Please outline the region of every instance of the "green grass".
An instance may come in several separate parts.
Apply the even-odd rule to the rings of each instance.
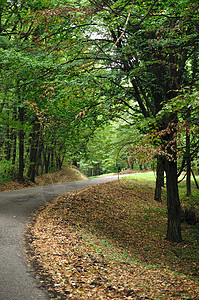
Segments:
[[[150,171],[149,172],[143,173],[135,173],[130,175],[123,178],[125,180],[130,180],[146,182],[155,182],[156,180],[156,172]],[[186,180],[184,179],[179,185],[179,186],[181,189],[185,189],[186,187]],[[193,188],[194,188],[195,185],[193,177],[191,177],[191,180]],[[196,178],[199,184],[199,174]],[[180,180],[184,177],[182,176],[180,176],[179,179]],[[166,181],[166,178],[165,179]]]
[[[123,177],[122,180],[129,180],[145,182],[150,183],[155,183],[156,179],[156,173],[152,171],[144,173],[135,173],[128,176]]]
[[[179,194],[180,200],[183,206],[185,206],[189,208],[194,208],[199,205],[199,191],[196,187],[193,177],[191,177],[191,195],[187,197],[186,194],[186,179],[179,183],[178,187],[179,189]],[[154,188],[155,186],[156,176],[155,172],[148,172],[144,173],[136,173],[128,176],[121,179],[121,182],[124,182],[127,187],[129,186],[129,187],[132,186],[132,190],[133,189],[138,189],[138,187],[134,185],[133,186],[131,185],[131,181],[136,181],[141,183],[145,183],[150,187]],[[166,198],[166,188],[163,188],[162,191],[164,198],[165,200]],[[199,184],[199,174],[196,178],[196,179]],[[140,185],[139,189],[143,188]],[[181,179],[180,177],[179,180]]]

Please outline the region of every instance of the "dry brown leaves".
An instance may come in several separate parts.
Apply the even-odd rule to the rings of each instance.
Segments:
[[[6,191],[17,190],[32,187],[48,185],[55,184],[59,184],[59,183],[75,181],[87,179],[88,178],[84,175],[77,169],[76,168],[62,167],[62,170],[46,174],[41,175],[36,177],[36,183],[34,183],[29,180],[24,180],[24,182],[14,181],[5,182],[0,184],[0,192]]]
[[[194,252],[195,243],[183,243],[174,245],[164,240],[164,234],[166,227],[166,215],[162,212],[165,204],[153,202],[153,190],[137,184],[132,190],[126,189],[118,182],[110,182],[86,188],[76,193],[59,197],[38,212],[33,223],[29,227],[28,233],[29,245],[29,258],[35,267],[40,279],[40,285],[47,288],[53,299],[199,299],[199,283],[193,279],[197,272],[195,257],[186,258],[180,257],[180,251],[188,247]],[[186,275],[180,274],[175,271],[192,275],[192,280]]]

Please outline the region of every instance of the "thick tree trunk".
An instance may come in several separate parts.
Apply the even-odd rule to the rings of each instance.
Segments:
[[[177,174],[177,162],[175,161],[171,161],[165,160],[166,181],[167,191],[167,201],[168,217],[167,234],[166,239],[173,242],[180,242],[182,241],[181,228],[181,209],[178,191]]]
[[[165,119],[165,123],[164,136],[164,149],[165,153],[164,162],[164,167],[166,174],[167,201],[168,221],[167,228],[167,232],[166,239],[173,242],[182,242],[181,227],[181,208],[178,190],[178,185],[177,162],[177,124],[178,118],[176,113],[170,115],[168,120]]]

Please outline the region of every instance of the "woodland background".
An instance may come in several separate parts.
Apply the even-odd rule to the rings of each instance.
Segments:
[[[191,175],[198,174],[199,104],[198,80],[199,40],[199,19],[198,0],[166,1],[113,1],[105,0],[75,1],[44,0],[38,1],[12,0],[0,0],[0,176],[1,182],[16,179],[23,182],[28,179],[34,182],[37,175],[60,169],[64,164],[79,166],[88,176],[120,171],[126,168],[154,168],[157,172],[155,199],[161,201],[164,171],[166,175],[168,221],[167,240],[181,242],[181,209],[178,188],[178,179],[181,174],[186,174],[187,195],[191,194]]]

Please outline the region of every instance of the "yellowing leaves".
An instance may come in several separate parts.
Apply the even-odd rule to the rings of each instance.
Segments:
[[[65,19],[57,18],[55,19],[59,22],[63,22],[64,20]]]

